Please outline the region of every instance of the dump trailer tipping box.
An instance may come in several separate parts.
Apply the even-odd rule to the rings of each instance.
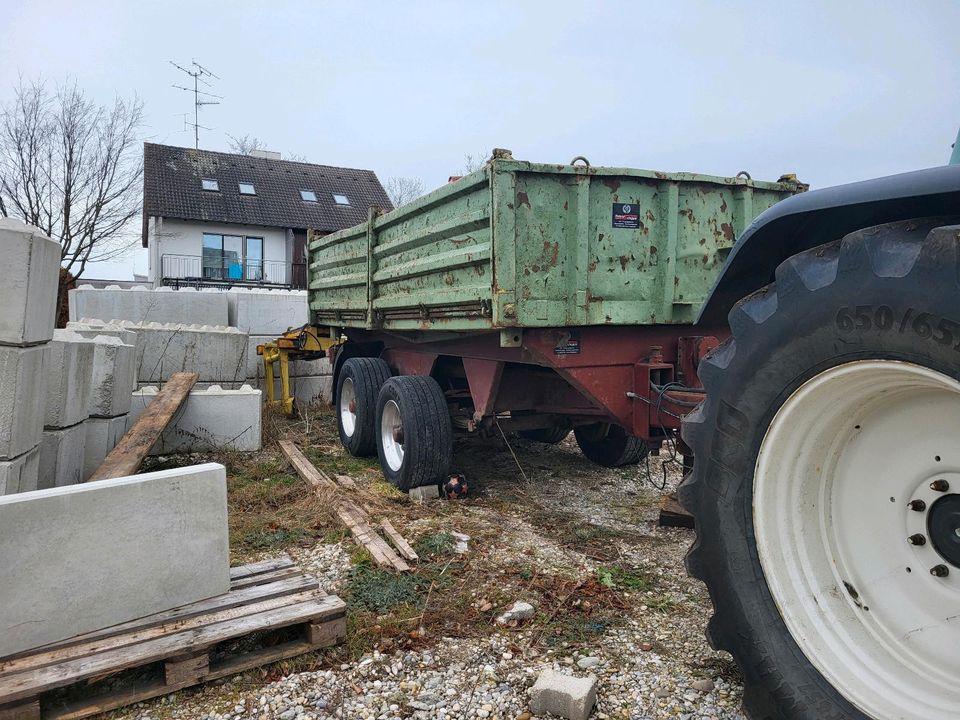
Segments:
[[[403,330],[487,331],[496,329],[607,325],[692,324],[734,241],[758,215],[780,200],[807,188],[793,179],[777,182],[620,168],[540,164],[513,160],[507,151],[498,151],[484,168],[385,215],[371,209],[366,223],[325,236],[310,233],[309,300],[312,322],[348,328]]]

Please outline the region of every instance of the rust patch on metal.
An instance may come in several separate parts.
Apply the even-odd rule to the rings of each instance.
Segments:
[[[594,272],[598,264],[599,260],[598,258],[594,258],[588,265],[587,270],[588,268],[588,272]]]
[[[732,242],[735,238],[735,233],[732,227],[729,223],[721,223],[721,229],[726,239],[727,240]]]
[[[648,221],[653,222],[656,220],[655,216],[652,212],[652,211],[648,209],[645,216],[646,217]]]
[[[457,246],[463,245],[474,241],[474,239],[471,235],[461,239],[450,239],[451,243]]]
[[[675,287],[678,287],[679,285],[680,280],[678,276],[674,276],[673,283]]]
[[[517,200],[521,205],[525,205],[529,208],[531,207],[527,193],[522,191],[517,193]]]
[[[603,180],[603,184],[610,188],[612,192],[616,192],[619,188],[621,184],[616,178],[608,177]]]
[[[564,210],[568,210],[568,201],[565,200],[563,206]]]
[[[622,255],[618,257],[622,270],[625,271],[627,266],[632,258],[632,256]]]
[[[649,251],[651,256],[655,256],[657,253],[657,247],[653,245],[651,245]]]
[[[510,210],[514,209],[514,204],[509,202],[508,201],[507,206]]]
[[[549,255],[548,265],[552,267],[557,265],[559,253],[559,242],[552,243],[548,240],[544,240],[543,245],[544,253]]]
[[[726,212],[728,207],[725,198],[723,198],[721,204],[720,209],[721,213],[725,213]]]

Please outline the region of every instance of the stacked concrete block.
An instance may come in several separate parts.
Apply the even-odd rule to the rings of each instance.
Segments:
[[[159,288],[154,289],[140,285],[126,290],[116,286],[98,289],[90,285],[82,285],[69,292],[70,319],[74,321],[84,318],[95,318],[103,321],[124,320],[136,323],[158,322],[163,323],[191,322],[212,325],[228,325],[228,300],[224,292],[213,290]]]
[[[149,323],[140,325],[123,323],[124,326],[136,331],[138,336],[137,355],[135,361],[137,379],[141,386],[165,382],[175,372],[194,372],[199,374],[198,382],[207,383],[243,383],[247,376],[247,335],[232,327],[199,325]]]
[[[124,326],[120,321],[113,321],[107,322],[95,319],[84,318],[79,321],[71,321],[67,323],[67,328],[89,339],[93,339],[99,336],[107,336],[117,338],[127,345],[133,346],[134,352],[131,361],[131,371],[133,375],[131,389],[136,389],[136,375],[133,371],[138,345],[138,335],[135,330],[128,326]]]
[[[83,470],[82,472],[84,481],[90,478],[110,452],[117,444],[126,432],[127,414],[114,417],[107,418],[91,417],[84,422],[85,436],[85,444]]]
[[[84,475],[84,466],[86,454],[86,446],[87,420],[66,428],[58,429],[44,428],[39,451],[39,475],[36,489],[43,489],[66,486],[79,483],[86,479]]]
[[[193,388],[182,408],[151,450],[151,454],[156,455],[226,449],[245,451],[258,451],[261,447],[261,393],[247,384],[238,389],[224,389],[217,384],[203,389]],[[158,387],[145,387],[133,393],[130,413],[127,422],[128,429],[157,396]]]

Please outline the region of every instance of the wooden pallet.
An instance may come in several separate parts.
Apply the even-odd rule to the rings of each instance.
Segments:
[[[230,593],[80,636],[62,642],[0,659],[0,720],[74,719],[86,717],[341,642],[346,634],[345,603],[336,596],[323,593],[317,581],[298,570],[288,557],[231,569]],[[102,683],[109,675],[115,682],[123,671],[122,682]]]

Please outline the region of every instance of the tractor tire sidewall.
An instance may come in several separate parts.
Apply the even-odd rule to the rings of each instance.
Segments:
[[[603,467],[614,468],[638,463],[647,453],[648,449],[646,443],[641,439],[631,435],[620,426],[610,424],[608,428],[606,435],[598,440],[595,425],[580,426],[574,429],[575,438],[584,456],[592,462]]]
[[[376,401],[381,388],[391,375],[389,367],[383,359],[354,357],[346,359],[339,373],[334,400],[338,433],[342,444],[353,457],[369,457],[376,454]],[[343,384],[348,377],[353,381],[356,401],[356,425],[352,436],[346,435],[342,426],[340,414],[340,403]]]
[[[707,401],[684,422],[683,437],[695,452],[694,471],[680,488],[680,500],[696,517],[697,538],[686,560],[690,573],[706,582],[716,610],[707,630],[712,646],[732,652],[745,676],[744,708],[751,719],[830,720],[866,717],[819,673],[791,636],[769,591],[759,559],[753,521],[753,479],[758,451],[773,417],[788,397],[802,384],[828,368],[862,359],[903,360],[956,377],[960,366],[960,255],[956,232],[939,230],[928,236],[933,220],[874,227],[786,260],[777,270],[776,283],[744,299],[729,313],[733,338],[701,362],[700,375],[707,390]]]
[[[387,480],[404,493],[414,487],[442,483],[448,475],[452,460],[452,425],[444,394],[436,380],[427,376],[400,376],[389,379],[383,386],[377,400],[376,445],[381,468]],[[393,470],[385,460],[380,427],[380,421],[384,407],[391,399],[399,407],[403,432],[404,455],[399,470]]]
[[[535,442],[553,445],[560,443],[570,434],[570,427],[557,426],[559,427],[541,428],[530,430],[523,430],[517,433],[523,438]]]

